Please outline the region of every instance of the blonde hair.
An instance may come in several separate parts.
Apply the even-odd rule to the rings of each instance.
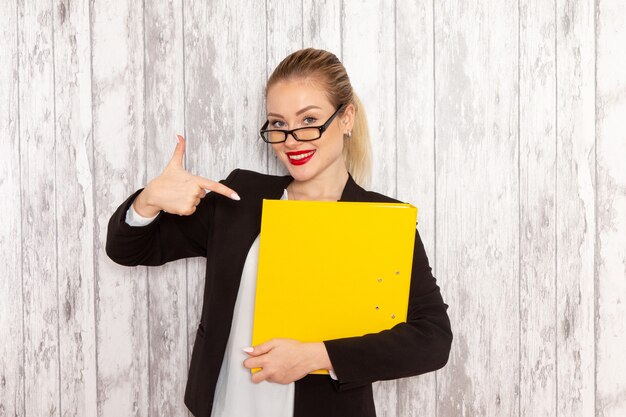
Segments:
[[[366,188],[369,183],[371,172],[371,155],[369,131],[365,112],[362,103],[354,91],[344,66],[335,55],[325,50],[310,48],[305,48],[292,53],[282,60],[274,70],[268,80],[265,89],[266,96],[270,87],[280,81],[302,79],[323,89],[329,101],[337,108],[343,103],[347,105],[353,103],[355,110],[355,118],[350,138],[344,135],[343,154],[347,169],[357,183]],[[345,111],[345,107],[338,116],[342,115]]]

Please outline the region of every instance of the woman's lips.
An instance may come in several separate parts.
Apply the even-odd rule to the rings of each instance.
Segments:
[[[306,151],[288,152],[286,153],[288,157],[289,161],[292,165],[302,165],[308,162],[312,157],[316,150],[308,150]]]

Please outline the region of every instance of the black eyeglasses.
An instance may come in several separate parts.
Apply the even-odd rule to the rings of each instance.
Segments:
[[[330,125],[333,120],[345,104],[341,104],[329,119],[322,126],[310,126],[289,130],[271,129],[267,129],[269,124],[269,120],[265,122],[265,123],[260,130],[260,135],[263,140],[268,143],[280,143],[285,142],[290,133],[296,141],[311,141],[319,139],[323,133]]]

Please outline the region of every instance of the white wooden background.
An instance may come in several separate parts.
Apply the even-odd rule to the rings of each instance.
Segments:
[[[626,80],[626,3],[620,0],[338,1],[267,1],[2,0],[0,10],[0,416],[186,416],[183,397],[189,358],[200,310],[205,260],[183,260],[159,268],[125,268],[112,263],[104,253],[107,220],[124,198],[159,173],[172,154],[176,132],[188,137],[187,165],[194,173],[218,180],[237,166],[272,173],[285,172],[255,133],[264,120],[263,84],[276,64],[290,52],[308,46],[330,49],[342,59],[366,108],[375,145],[374,189],[420,207],[420,232],[449,309],[455,337],[449,363],[441,372],[375,385],[379,416],[626,416]]]

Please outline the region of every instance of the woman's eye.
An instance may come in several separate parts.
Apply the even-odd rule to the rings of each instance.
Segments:
[[[306,117],[304,120],[306,124],[312,124],[316,122],[317,120],[316,118],[312,117]]]
[[[275,128],[277,128],[277,129],[282,127],[282,122],[280,121],[275,121],[271,123],[271,126]]]

